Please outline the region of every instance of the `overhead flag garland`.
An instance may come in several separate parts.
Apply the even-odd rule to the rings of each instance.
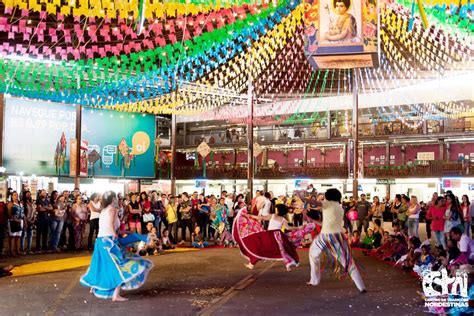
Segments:
[[[312,124],[323,119],[318,113],[305,114],[300,112],[298,101],[309,97],[320,97],[328,93],[335,95],[345,94],[351,90],[349,70],[313,70],[303,54],[308,28],[304,27],[318,16],[319,1],[286,0],[272,1],[241,0],[231,1],[185,0],[164,2],[156,0],[76,0],[62,1],[40,0],[0,0],[0,73],[0,92],[16,96],[125,111],[149,113],[172,113],[186,115],[216,111],[224,105],[241,105],[249,78],[254,79],[254,92],[268,102],[291,100],[296,113],[291,116],[277,119],[285,123],[304,122]],[[445,16],[440,6],[424,8],[410,0],[399,0],[398,4],[384,4],[380,6],[380,31],[381,61],[380,68],[361,70],[361,87],[363,91],[378,91],[387,89],[385,80],[407,79],[413,82],[427,75],[440,76],[449,70],[462,68],[462,63],[472,58],[469,43],[444,31],[441,27],[425,26],[434,19],[446,19],[446,25],[472,35],[474,31],[472,24],[466,23],[467,8],[462,6],[455,18]],[[363,12],[364,18],[374,20],[372,12]]]

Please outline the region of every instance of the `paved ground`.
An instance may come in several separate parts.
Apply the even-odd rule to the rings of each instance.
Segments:
[[[305,284],[309,277],[309,267],[306,250],[300,250],[301,266],[291,273],[284,272],[283,263],[277,262],[260,263],[253,272],[243,267],[244,260],[237,249],[210,249],[204,251],[167,254],[151,258],[156,265],[142,289],[123,293],[130,301],[122,303],[100,300],[90,295],[87,289],[78,284],[78,279],[85,272],[85,268],[52,273],[0,279],[0,315],[142,315],[262,315],[266,314],[279,315],[297,314],[302,315],[402,315],[423,315],[422,302],[416,292],[422,289],[413,277],[373,259],[356,252],[357,259],[366,269],[364,277],[369,292],[365,295],[359,294],[353,283],[349,280],[337,281],[325,273],[321,284],[315,288]]]

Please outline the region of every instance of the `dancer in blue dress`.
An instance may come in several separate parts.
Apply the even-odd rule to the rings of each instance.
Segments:
[[[139,241],[148,242],[147,235],[131,234],[124,238],[119,238],[117,232],[120,225],[117,210],[117,198],[115,192],[109,191],[103,194],[102,204],[104,208],[101,212],[99,220],[99,232],[96,241],[90,267],[84,276],[81,277],[80,282],[83,285],[91,288],[91,293],[100,298],[110,298],[114,301],[125,301],[127,299],[120,296],[120,289],[127,290],[131,290],[136,289],[143,285],[149,272],[153,267],[153,263],[137,255],[131,254],[126,254],[126,245]]]

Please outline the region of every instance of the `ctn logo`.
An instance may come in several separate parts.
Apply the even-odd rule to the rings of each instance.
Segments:
[[[446,295],[450,294],[464,297],[468,297],[468,276],[466,272],[457,272],[455,277],[449,277],[446,269],[442,269],[441,271],[427,271],[423,275],[423,288],[424,294],[428,297],[432,297]]]

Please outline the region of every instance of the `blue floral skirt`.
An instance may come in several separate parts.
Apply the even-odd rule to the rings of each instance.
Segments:
[[[81,277],[80,282],[83,285],[91,288],[95,296],[101,298],[111,298],[115,289],[120,286],[124,290],[131,290],[136,289],[143,285],[149,272],[154,267],[152,262],[134,254],[126,254],[126,245],[132,243],[140,241],[147,241],[147,235],[132,234],[125,238],[101,237],[96,239],[94,250],[90,266],[86,274]]]

